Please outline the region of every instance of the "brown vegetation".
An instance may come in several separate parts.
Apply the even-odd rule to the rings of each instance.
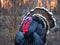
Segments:
[[[23,16],[25,16],[25,15],[30,9],[34,8],[34,7],[39,6],[40,7],[40,6],[43,6],[46,7],[48,10],[50,10],[54,12],[55,11],[55,8],[59,8],[60,9],[59,5],[57,5],[57,0],[53,0],[49,3],[49,0],[46,0],[46,2],[43,3],[43,0],[40,1],[40,0],[0,0],[0,45],[13,45],[14,39],[17,32],[18,32],[19,29],[19,26],[20,26],[22,19]],[[60,3],[60,0],[59,3]],[[46,4],[44,5],[44,4]],[[56,7],[57,6],[57,7]],[[59,11],[58,12],[59,12]]]

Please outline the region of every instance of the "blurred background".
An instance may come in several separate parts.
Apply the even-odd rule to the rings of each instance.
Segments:
[[[56,29],[51,31],[47,36],[47,45],[60,45],[60,34],[59,36],[60,32],[60,0],[0,0],[0,45],[14,45],[14,42],[17,31],[18,33],[19,27],[23,18],[28,11],[29,13],[29,11],[37,6],[40,7],[44,7],[48,9],[49,11],[53,12],[55,19],[56,17],[57,27],[56,25],[57,28]]]

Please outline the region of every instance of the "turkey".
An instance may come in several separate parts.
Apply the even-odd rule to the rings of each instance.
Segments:
[[[39,7],[37,8],[35,8],[31,10],[31,11],[27,13],[27,17],[26,15],[24,19],[23,18],[23,23],[21,25],[19,29],[19,33],[18,31],[17,34],[15,38],[15,45],[45,45],[46,41],[46,37],[47,33],[49,30],[50,29],[51,29],[56,25],[55,18],[54,20],[53,15],[44,8],[40,7],[42,8]],[[49,21],[50,21],[50,22],[49,23]],[[53,23],[53,24],[52,25],[52,23]]]

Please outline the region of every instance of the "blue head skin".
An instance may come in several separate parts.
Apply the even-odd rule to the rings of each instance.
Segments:
[[[32,21],[32,17],[29,16],[29,18],[28,16],[25,20],[29,22],[30,21]]]

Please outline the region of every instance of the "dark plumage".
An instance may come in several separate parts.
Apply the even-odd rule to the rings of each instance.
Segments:
[[[46,31],[41,24],[40,24],[33,20],[29,27],[28,32],[29,33],[24,34],[22,33],[23,23],[21,26],[18,33],[17,34],[15,40],[15,45],[44,45],[46,41]]]

